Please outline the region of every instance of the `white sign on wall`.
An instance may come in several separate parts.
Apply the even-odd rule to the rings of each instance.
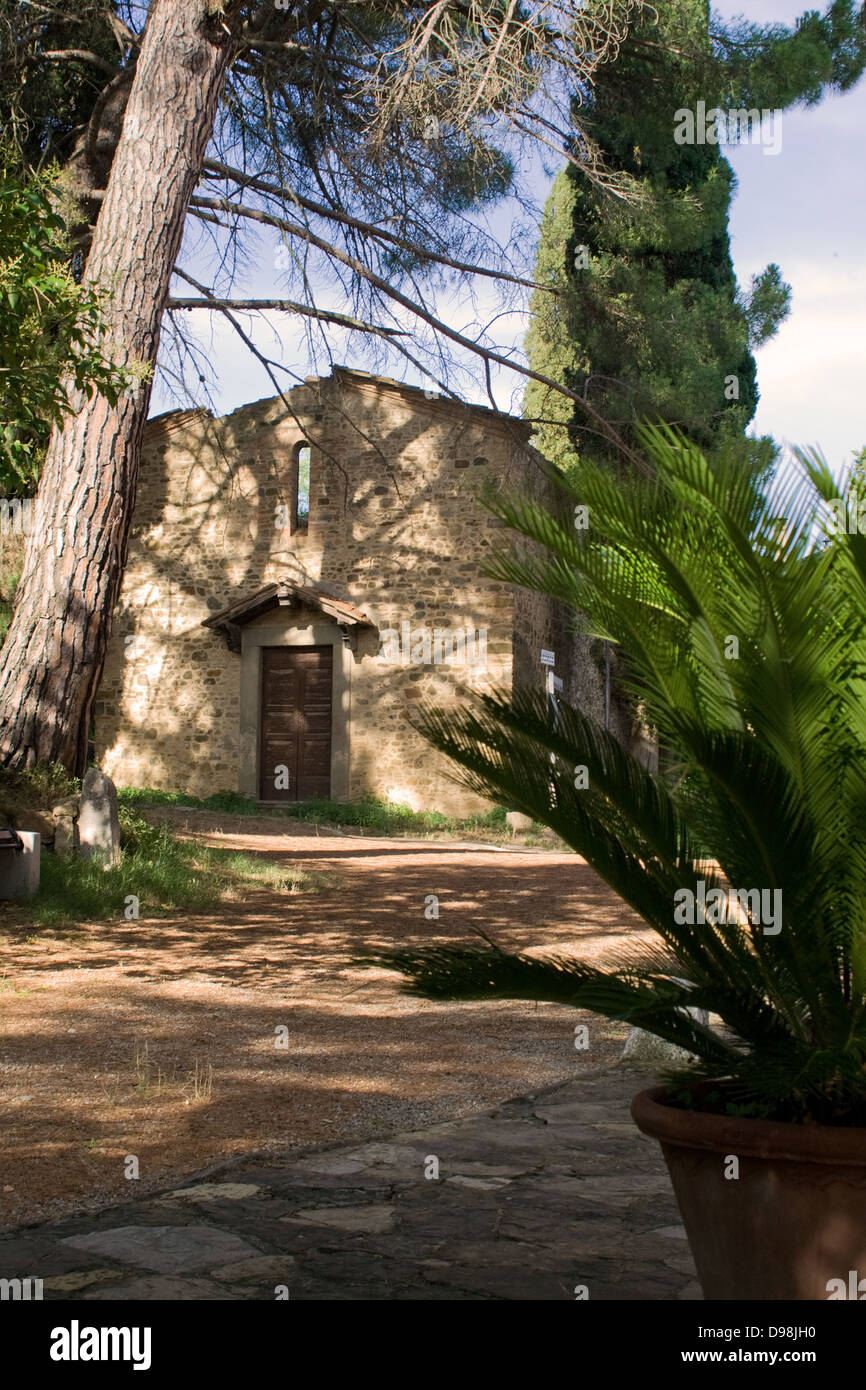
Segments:
[[[548,667],[553,667],[555,664],[555,652],[545,649],[541,649],[541,665]]]

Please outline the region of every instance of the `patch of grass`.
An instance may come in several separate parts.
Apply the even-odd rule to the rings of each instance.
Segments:
[[[151,916],[178,909],[204,910],[224,900],[240,896],[252,887],[291,892],[316,890],[323,877],[251,855],[201,846],[191,841],[176,839],[166,827],[151,826],[127,806],[121,809],[121,861],[115,866],[103,867],[100,863],[71,856],[42,855],[40,893],[25,907],[33,921],[44,928],[65,922],[124,918],[126,909],[132,910],[131,897],[137,898],[139,916]]]
[[[130,807],[141,806],[167,805],[171,806],[180,805],[201,809],[237,814],[263,814],[263,809],[253,800],[233,791],[221,791],[203,800],[182,791],[167,791],[126,787],[118,789],[118,797],[120,804]]]
[[[31,995],[31,989],[26,987],[19,987],[4,974],[0,979],[0,991],[10,991],[14,996],[25,998]]]
[[[112,1107],[134,1100],[149,1101],[172,1095],[184,1098],[186,1103],[207,1103],[212,1099],[214,1078],[212,1063],[195,1060],[193,1069],[184,1082],[175,1062],[167,1072],[150,1057],[148,1040],[141,1042],[136,1038],[130,1074],[127,1078],[113,1077],[108,1088],[103,1087],[103,1093]]]
[[[291,866],[287,867],[244,852],[212,849],[207,853],[217,856],[226,880],[223,897],[234,898],[240,896],[252,881],[258,887],[291,893],[316,890],[331,885],[334,875],[323,872],[304,870]]]
[[[436,831],[458,834],[473,830],[505,830],[505,809],[497,807],[486,812],[463,818],[449,816],[437,811],[415,811],[408,805],[383,802],[372,797],[357,802],[344,804],[327,801],[314,801],[292,804],[280,809],[280,814],[305,821],[366,828],[388,833],[408,833]]]
[[[121,804],[130,807],[183,805],[199,810],[273,818],[288,818],[317,824],[368,829],[387,834],[419,834],[438,832],[460,835],[475,832],[484,832],[494,835],[510,835],[506,826],[504,807],[495,807],[486,812],[462,818],[435,811],[414,811],[410,806],[368,798],[349,803],[340,803],[328,800],[314,800],[278,806],[263,806],[254,800],[229,791],[222,791],[202,800],[181,791],[171,792],[137,788],[120,788],[118,794]]]

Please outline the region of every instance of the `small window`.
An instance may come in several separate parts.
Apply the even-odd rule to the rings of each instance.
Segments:
[[[310,474],[311,448],[304,440],[296,446],[294,453],[293,478],[293,530],[304,530],[308,527],[310,503]]]

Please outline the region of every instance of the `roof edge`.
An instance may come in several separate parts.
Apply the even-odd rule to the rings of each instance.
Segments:
[[[505,433],[516,435],[524,446],[528,446],[534,428],[519,416],[443,394],[430,392],[419,386],[335,363],[328,377],[311,375],[285,393],[290,398],[300,392],[336,386],[345,386],[367,393],[387,393],[398,396],[430,414],[449,414],[460,417],[476,417],[483,420],[486,428],[494,427]],[[278,395],[243,403],[225,414],[216,416],[206,406],[167,411],[146,421],[144,429],[146,438],[175,433],[196,423],[214,422],[222,423],[246,410],[278,403],[282,398]]]
[[[202,621],[200,626],[222,632],[232,650],[240,650],[239,629],[271,609],[281,607],[296,607],[302,604],[318,609],[340,626],[349,628],[362,627],[376,628],[376,624],[356,606],[325,591],[287,579],[273,582],[225,607]]]

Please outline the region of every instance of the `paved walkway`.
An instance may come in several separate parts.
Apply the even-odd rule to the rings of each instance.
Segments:
[[[0,1277],[42,1277],[45,1299],[332,1300],[573,1300],[581,1285],[592,1300],[669,1300],[701,1298],[692,1262],[659,1147],[639,1133],[629,1118],[629,1098],[651,1080],[638,1071],[607,1065],[594,1074],[508,1103],[488,1113],[359,1146],[324,1147],[281,1161],[247,1158],[217,1167],[185,1185],[89,1215],[24,1229],[0,1239]]]

